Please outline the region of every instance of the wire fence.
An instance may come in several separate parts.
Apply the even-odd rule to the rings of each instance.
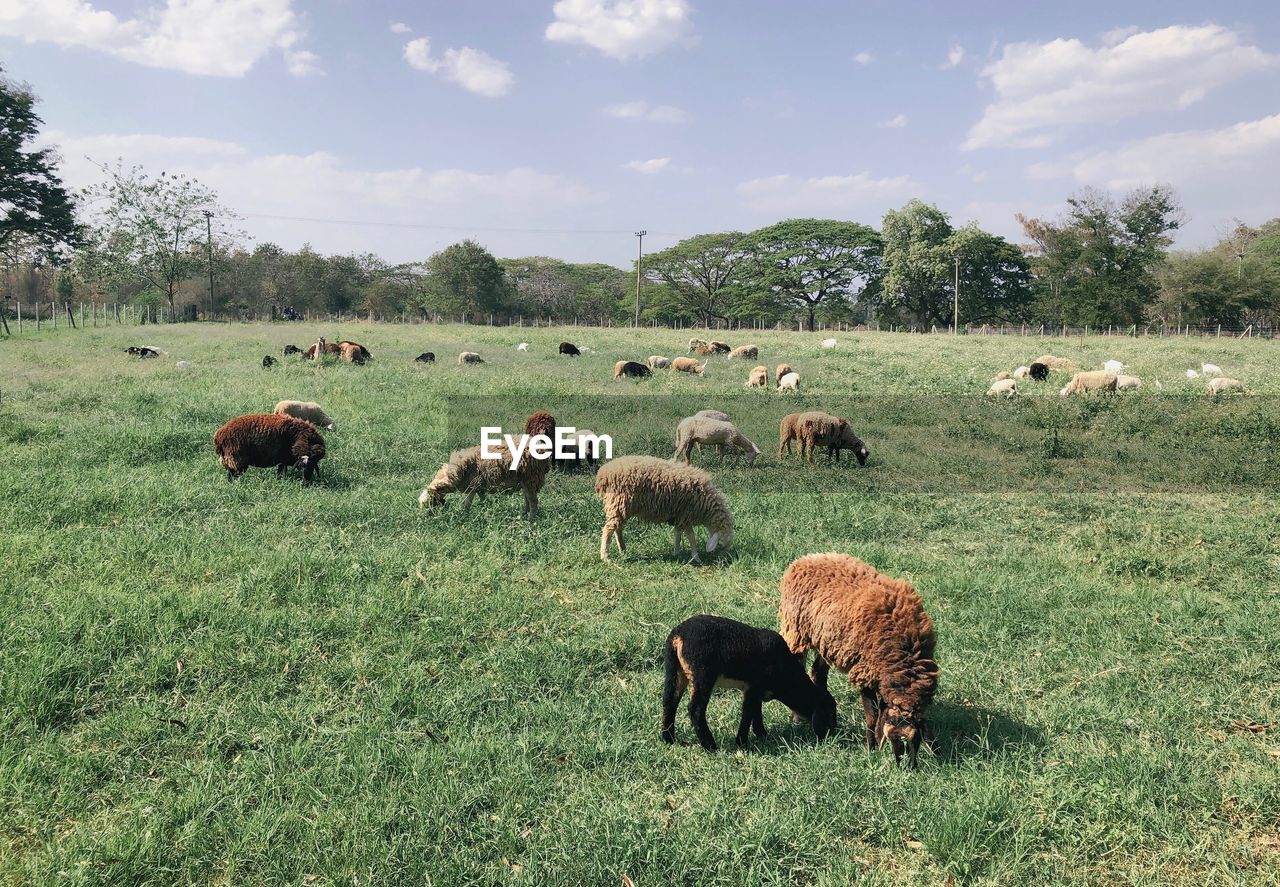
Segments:
[[[47,330],[80,330],[110,326],[137,326],[178,322],[252,323],[292,323],[273,309],[268,312],[245,310],[216,313],[211,317],[193,304],[182,305],[177,312],[170,312],[167,306],[88,302],[61,302],[24,303],[7,300],[0,312],[0,335],[16,336]],[[1257,323],[1235,327],[1212,324],[1200,324],[1066,325],[1006,323],[961,325],[958,334],[968,336],[1077,337],[1119,336],[1135,338],[1169,338],[1176,337],[1262,339],[1271,340],[1280,336],[1280,327],[1272,323]],[[512,314],[474,313],[447,314],[415,312],[340,312],[310,313],[298,321],[334,323],[372,323],[413,325],[453,323],[502,327],[541,327],[566,326],[634,328],[638,325],[630,320],[620,322],[609,316],[578,316],[574,318]],[[709,323],[665,322],[654,320],[641,322],[638,326],[659,329],[719,331],[725,332],[805,330],[804,321],[715,320]],[[865,333],[884,332],[953,336],[957,331],[951,326],[880,323],[816,322],[815,332]]]

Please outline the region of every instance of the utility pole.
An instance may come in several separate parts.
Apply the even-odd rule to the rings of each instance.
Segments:
[[[959,276],[960,260],[958,254],[954,256],[955,270],[953,297],[953,335],[958,335],[958,311],[959,289]]]
[[[213,213],[206,209],[203,213],[206,219],[207,239],[207,259],[209,282],[209,319],[211,322],[214,318],[214,276],[212,260],[211,227],[211,220]]]
[[[647,233],[646,229],[635,232],[638,239],[638,251],[636,279],[635,322],[636,328],[639,324],[642,271],[641,272],[643,252],[643,238]]]

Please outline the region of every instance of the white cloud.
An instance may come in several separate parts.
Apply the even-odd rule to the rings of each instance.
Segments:
[[[907,118],[905,114],[899,113],[893,117],[877,124],[880,128],[904,128],[907,124]]]
[[[853,56],[853,60],[858,64],[863,65],[869,65],[874,61],[875,57],[873,53],[864,50],[857,53]]]
[[[952,44],[948,51],[947,60],[942,67],[946,69],[957,67],[965,58],[966,52],[964,48],[958,44]]]
[[[609,106],[604,109],[604,113],[608,116],[621,119],[631,119],[662,123],[682,123],[686,121],[688,116],[685,111],[677,107],[666,105],[651,106],[647,101],[634,101]]]
[[[802,179],[785,174],[754,179],[737,185],[737,191],[744,204],[756,210],[783,213],[826,212],[832,211],[848,213],[856,210],[886,208],[890,202],[920,195],[923,186],[907,177],[873,178],[866,172],[850,176],[832,176]]]
[[[291,73],[302,75],[318,72],[316,55],[296,48],[304,33],[290,0],[164,0],[164,4],[146,3],[135,18],[123,19],[84,0],[0,0],[0,35],[19,37],[31,43],[48,42],[64,47],[79,47],[104,52],[137,64],[201,75],[242,77],[263,57],[274,50],[282,50]]]
[[[670,157],[661,157],[642,161],[638,160],[629,161],[623,165],[625,168],[639,173],[648,175],[658,173],[664,169],[670,164]]]
[[[443,76],[447,80],[458,84],[470,91],[489,97],[501,97],[509,92],[515,80],[507,64],[471,47],[459,49],[448,48],[440,59],[431,55],[429,38],[423,37],[408,42],[404,49],[404,58],[408,64],[416,69]]]
[[[1005,45],[1001,58],[983,69],[982,76],[995,90],[996,100],[986,108],[982,118],[972,127],[963,146],[967,149],[998,146],[1031,147],[1049,144],[1051,132],[1067,126],[1094,123],[1109,123],[1149,111],[1181,109],[1199,100],[1212,89],[1275,64],[1278,58],[1243,43],[1240,33],[1210,23],[1202,26],[1174,26],[1147,32],[1109,35],[1112,41],[1094,49],[1075,39]]]
[[[389,29],[391,33],[398,34],[410,33],[412,29],[408,24],[401,22],[394,22],[390,24]]]
[[[560,0],[553,5],[555,20],[545,30],[546,40],[586,44],[609,56],[619,59],[640,58],[657,53],[675,44],[690,41],[692,37],[691,9],[687,0]]]

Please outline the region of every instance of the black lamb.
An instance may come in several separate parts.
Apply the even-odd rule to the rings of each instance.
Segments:
[[[774,698],[788,706],[797,715],[811,721],[818,739],[825,738],[836,725],[836,701],[824,687],[818,687],[804,672],[803,658],[792,653],[779,633],[718,616],[700,615],[687,619],[672,630],[665,646],[665,674],[661,734],[665,742],[674,743],[676,709],[687,688],[692,685],[688,712],[701,746],[710,752],[718,749],[706,721],[706,710],[713,688],[722,687],[743,689],[744,697],[736,741],[738,746],[746,745],[751,727],[759,737],[765,735],[761,703]]]
[[[1035,362],[1029,366],[1029,374],[1034,381],[1043,382],[1048,379],[1050,369],[1045,363]]]
[[[428,363],[435,363],[435,356],[433,352],[428,351],[421,354],[415,358],[415,362]]]
[[[262,368],[269,368],[273,366],[277,363],[276,359],[269,355],[266,355],[262,360]]]
[[[563,340],[559,345],[559,353],[563,355],[576,356],[580,356],[580,350],[573,344]]]
[[[283,350],[283,356],[287,357],[294,354],[302,354],[302,349],[292,344],[287,344]]]

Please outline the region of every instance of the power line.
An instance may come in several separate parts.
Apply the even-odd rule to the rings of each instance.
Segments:
[[[245,218],[255,218],[329,224],[444,231],[471,231],[497,233],[559,234],[576,235],[606,235],[635,234],[628,229],[561,229],[539,228],[500,227],[469,225],[437,225],[422,223],[304,217],[248,212],[240,214]],[[678,232],[648,232],[654,236],[683,237]]]

